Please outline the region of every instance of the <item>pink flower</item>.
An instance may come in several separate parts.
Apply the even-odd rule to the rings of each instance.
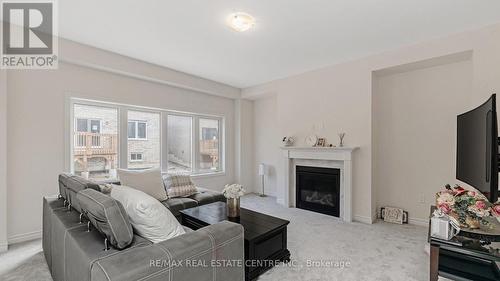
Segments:
[[[479,209],[486,209],[486,205],[484,201],[476,201],[475,206]]]
[[[449,207],[451,206],[445,203],[442,203],[438,205],[438,207],[443,213],[448,214],[452,211],[451,207]]]
[[[500,217],[500,205],[494,205],[491,209],[492,213],[495,217]]]
[[[472,197],[475,197],[476,196],[476,192],[474,191],[468,191],[468,195]]]
[[[459,186],[457,186],[455,187],[456,195],[457,196],[458,196],[462,194],[467,192],[468,191],[463,188]]]

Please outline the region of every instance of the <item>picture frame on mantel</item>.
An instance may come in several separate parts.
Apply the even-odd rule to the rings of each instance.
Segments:
[[[316,146],[319,147],[324,147],[326,144],[326,138],[318,138]]]

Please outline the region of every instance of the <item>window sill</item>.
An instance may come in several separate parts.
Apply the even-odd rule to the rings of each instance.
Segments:
[[[224,176],[226,175],[225,171],[218,171],[220,172],[205,173],[191,174],[189,175],[193,178],[204,178],[215,177]],[[162,175],[166,175],[169,173],[167,172],[162,172]]]
[[[190,177],[197,178],[214,177],[219,176],[226,176],[225,171],[220,171],[218,172],[206,173],[202,173],[190,175],[192,176]]]

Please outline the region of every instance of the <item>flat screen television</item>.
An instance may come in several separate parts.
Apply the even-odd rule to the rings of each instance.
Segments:
[[[498,135],[496,105],[496,96],[494,93],[485,103],[474,109],[457,116],[457,146],[456,175],[457,179],[470,185],[482,192],[492,202],[496,202],[498,197]]]

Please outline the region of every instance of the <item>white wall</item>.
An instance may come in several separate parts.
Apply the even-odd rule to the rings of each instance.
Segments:
[[[171,86],[181,87],[192,91],[234,99],[240,97],[240,89],[224,84],[185,73],[128,57],[123,56],[104,50],[77,43],[72,41],[60,38],[59,41],[59,59],[65,62],[82,65],[95,67],[106,71],[110,70],[125,75]]]
[[[268,96],[268,97],[254,101],[254,110],[253,114],[254,118],[254,166],[256,169],[254,174],[255,192],[258,193],[262,193],[262,180],[258,173],[257,167],[261,163],[266,164],[265,189],[265,194],[273,196],[276,196],[276,190],[278,178],[278,170],[281,169],[282,159],[280,158],[281,154],[280,147],[282,137],[278,129],[278,115],[276,111],[276,96]]]
[[[469,98],[472,93],[472,60],[463,61],[374,77],[373,104],[373,185],[376,194],[377,210],[383,206],[401,207],[408,211],[410,219],[425,223],[429,213],[429,205],[435,201],[435,192],[446,184],[454,182],[455,175],[456,127],[456,116],[470,109]]]
[[[0,70],[0,252],[7,250],[7,156],[6,158],[7,152],[7,78],[5,70]]]
[[[253,122],[253,101],[240,99],[236,99],[235,102],[235,129],[236,133],[235,140],[235,155],[236,159],[235,176],[235,181],[243,185],[247,193],[256,192],[253,177],[255,169],[254,160],[254,149],[253,145],[254,141],[253,137],[254,133]]]
[[[337,132],[346,132],[346,145],[361,147],[355,153],[353,161],[353,206],[354,220],[369,221],[376,216],[375,194],[372,185],[372,72],[383,69],[466,51],[472,51],[472,94],[468,105],[473,106],[486,99],[494,92],[500,92],[500,36],[500,25],[494,25],[483,29],[466,32],[406,47],[361,59],[340,64],[282,79],[242,90],[242,98],[258,99],[262,96],[267,96],[270,92],[275,94],[277,99],[275,109],[277,122],[275,129],[280,135],[294,135],[301,145],[305,136],[312,133],[326,137],[328,142],[338,143]],[[275,141],[274,136],[270,135],[265,139],[258,140],[263,143],[271,143]],[[282,171],[278,170],[278,187],[282,186]],[[270,161],[256,156],[255,162]],[[275,156],[274,162],[279,164],[280,156]],[[256,111],[255,121],[259,118]],[[436,192],[441,187],[436,186]],[[256,138],[260,137],[256,131]],[[274,150],[279,150],[277,145]],[[454,182],[452,177],[449,181]]]
[[[8,172],[7,178],[8,194],[0,197],[7,202],[7,226],[9,243],[39,237],[41,229],[42,196],[58,194],[57,175],[65,170],[65,162],[69,156],[65,154],[65,136],[66,110],[65,101],[69,96],[113,102],[222,116],[226,117],[226,170],[224,175],[194,178],[195,184],[216,190],[221,190],[225,184],[233,182],[235,178],[234,135],[235,130],[234,115],[234,100],[226,97],[229,92],[239,93],[238,89],[211,83],[207,80],[199,80],[193,76],[193,83],[197,88],[203,86],[210,92],[222,88],[224,93],[218,96],[171,86],[163,80],[146,78],[144,74],[168,79],[162,69],[117,55],[63,40],[60,44],[61,57],[68,59],[71,55],[78,56],[82,60],[88,57],[92,60],[98,59],[90,64],[61,62],[58,70],[26,71],[7,71],[8,87],[7,116],[9,121],[7,131],[8,150],[7,154]],[[140,77],[133,76],[135,68],[141,73]],[[1,113],[5,114],[3,99]],[[74,53],[75,49],[82,51]],[[186,79],[184,84],[190,84]]]

